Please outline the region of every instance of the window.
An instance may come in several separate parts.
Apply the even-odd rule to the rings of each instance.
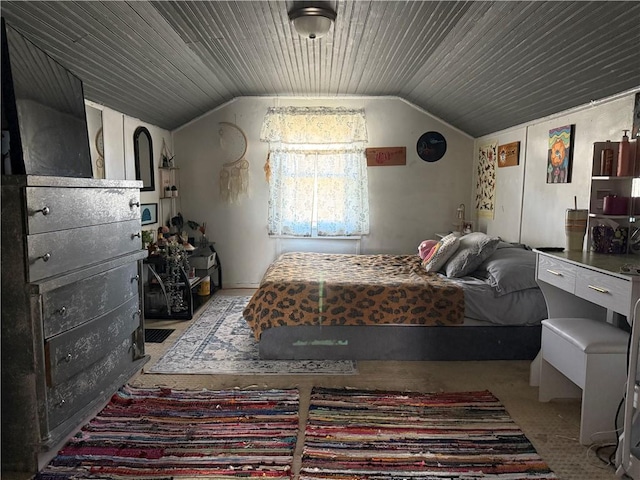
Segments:
[[[289,108],[268,110],[261,137],[265,141],[270,141],[269,176],[270,189],[268,222],[270,235],[279,235],[312,237],[349,236],[367,234],[369,230],[369,217],[366,160],[364,149],[366,138],[366,128],[364,124],[364,112],[343,109]]]

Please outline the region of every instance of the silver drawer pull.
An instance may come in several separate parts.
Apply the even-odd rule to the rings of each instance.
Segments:
[[[131,278],[131,282],[133,283],[135,281],[139,281],[140,277],[139,275],[135,275],[135,276]]]
[[[557,272],[553,270],[547,269],[546,271],[554,275],[559,276],[563,276],[563,274],[559,272]]]
[[[131,234],[131,237],[132,239],[136,237],[141,238],[141,234],[142,233],[139,232]]]
[[[61,308],[57,310],[57,312],[60,316],[64,316],[66,314],[67,310],[65,306],[62,306]]]
[[[136,207],[140,207],[140,201],[130,200],[130,208]]]
[[[132,317],[139,316],[143,313],[142,312],[141,309],[138,309],[132,316]]]
[[[37,257],[37,259],[41,259],[45,262],[48,262],[52,256],[50,252],[48,252],[43,255],[39,257]]]
[[[65,405],[66,401],[63,399],[61,399],[56,405],[57,407],[61,407]]]
[[[67,363],[71,362],[72,358],[72,354],[70,353],[68,353],[65,358],[65,360]]]
[[[50,209],[48,206],[44,206],[42,209],[36,210],[33,211],[33,214],[40,213],[41,213],[45,216],[46,216],[50,213]]]
[[[609,290],[599,287],[591,285],[588,285],[588,288],[592,289],[600,293],[610,293]]]

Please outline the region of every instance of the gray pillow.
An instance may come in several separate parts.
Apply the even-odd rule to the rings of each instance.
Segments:
[[[497,296],[499,296],[526,289],[538,287],[535,277],[536,255],[533,251],[522,248],[505,248],[499,249],[484,262],[480,265],[473,275],[482,278],[486,278],[490,285],[496,289]]]
[[[499,237],[492,237],[480,232],[474,232],[460,237],[460,243],[456,252],[448,261],[445,266],[445,272],[448,277],[462,277],[467,275],[474,271],[478,266],[495,252],[500,241]]]

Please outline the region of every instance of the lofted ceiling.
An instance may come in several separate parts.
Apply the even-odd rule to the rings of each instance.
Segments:
[[[313,41],[299,37],[292,28],[286,12],[306,2],[280,1],[75,1],[2,1],[0,7],[4,20],[83,80],[85,98],[170,131],[238,96],[399,96],[475,137],[640,87],[640,2],[528,1],[465,2],[340,0],[322,3],[337,11],[337,20],[327,36]]]

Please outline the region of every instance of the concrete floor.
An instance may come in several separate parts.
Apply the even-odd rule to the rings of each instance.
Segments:
[[[295,473],[299,467],[303,426],[306,420],[310,391],[313,386],[344,387],[431,392],[489,390],[499,398],[510,414],[534,445],[538,452],[561,480],[611,480],[617,478],[613,468],[604,464],[595,454],[595,446],[588,448],[579,444],[578,440],[580,413],[580,403],[576,399],[541,403],[537,399],[537,388],[529,386],[529,361],[450,362],[358,361],[358,375],[325,376],[319,375],[254,376],[246,375],[173,375],[151,374],[145,372],[193,321],[147,321],[148,327],[177,329],[163,344],[147,344],[147,353],[151,355],[151,360],[140,374],[131,380],[131,384],[137,386],[163,386],[182,389],[273,388],[296,388],[300,389],[301,409],[301,430],[294,465]],[[251,290],[223,290],[217,295],[251,295]],[[605,448],[602,454],[607,457],[613,448]]]

